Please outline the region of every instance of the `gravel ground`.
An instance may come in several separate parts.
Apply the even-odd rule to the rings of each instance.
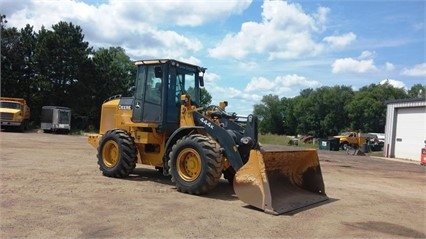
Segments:
[[[426,238],[426,180],[425,167],[411,162],[392,161],[373,157],[348,155],[344,152],[318,151],[327,195],[331,200],[293,213],[276,216],[267,214],[246,205],[236,197],[231,186],[223,179],[210,194],[203,196],[194,196],[177,192],[169,178],[163,176],[150,167],[138,166],[128,179],[115,179],[102,176],[96,162],[96,151],[87,142],[87,137],[38,133],[0,132],[0,238]]]

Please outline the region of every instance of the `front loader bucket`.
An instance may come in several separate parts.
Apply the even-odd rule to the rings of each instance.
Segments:
[[[237,172],[234,179],[234,190],[239,199],[248,204],[272,214],[280,214],[302,208],[328,199],[325,193],[323,180],[318,157],[316,150],[293,151],[267,151],[251,150],[248,162],[241,168]]]

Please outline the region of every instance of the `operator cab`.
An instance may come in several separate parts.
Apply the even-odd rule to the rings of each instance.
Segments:
[[[137,67],[136,86],[132,108],[133,108],[132,121],[136,123],[158,123],[158,131],[172,133],[179,127],[180,121],[179,117],[180,113],[181,95],[185,94],[190,95],[193,104],[200,105],[200,86],[204,86],[203,77],[206,68],[201,67],[169,59],[161,59],[159,60],[142,60],[135,63]]]

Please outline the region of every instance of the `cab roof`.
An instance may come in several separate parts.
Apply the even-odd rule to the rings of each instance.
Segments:
[[[202,67],[192,64],[176,60],[172,59],[148,59],[146,60],[139,60],[135,61],[135,65],[137,66],[142,65],[161,64],[164,64],[168,62],[182,64],[189,66],[196,67],[194,68],[199,68],[200,70],[205,71],[207,68]]]

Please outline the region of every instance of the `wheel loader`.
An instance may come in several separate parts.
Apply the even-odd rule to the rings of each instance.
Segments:
[[[133,97],[112,96],[102,104],[99,134],[88,135],[88,142],[97,149],[97,161],[104,176],[120,178],[127,177],[135,168],[137,164],[149,165],[161,172],[166,176],[170,176],[178,191],[198,195],[208,193],[217,185],[222,176],[231,183],[238,198],[247,204],[271,214],[282,214],[327,200],[317,151],[313,149],[290,151],[272,151],[263,149],[258,140],[258,119],[255,115],[241,116],[226,111],[227,102],[223,101],[216,105],[200,108],[200,90],[204,85],[204,76],[206,68],[171,59],[136,60],[137,73]]]

